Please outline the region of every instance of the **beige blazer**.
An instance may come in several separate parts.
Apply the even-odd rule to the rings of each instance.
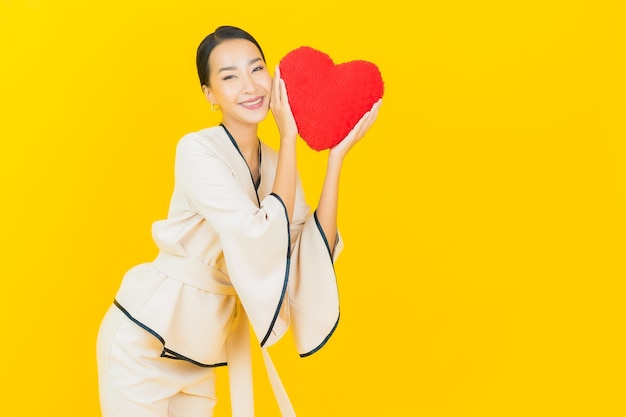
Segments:
[[[271,194],[277,163],[277,152],[261,142],[260,185],[255,189],[248,166],[229,133],[221,125],[185,135],[177,144],[175,166],[175,184],[167,218],[153,223],[153,237],[160,253],[154,261],[138,265],[127,272],[116,296],[116,303],[131,319],[158,338],[164,344],[163,356],[187,360],[201,366],[219,366],[229,363],[228,339],[235,326],[236,316],[247,316],[260,346],[266,348],[278,342],[290,326],[300,356],[310,355],[322,347],[335,330],[339,319],[339,300],[333,262],[341,251],[343,243],[338,234],[336,247],[331,249],[317,220],[305,200],[299,178],[293,220],[289,225],[285,207],[279,196]],[[240,337],[236,343],[246,343]]]

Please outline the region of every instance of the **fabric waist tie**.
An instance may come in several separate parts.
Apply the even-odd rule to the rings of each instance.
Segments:
[[[232,413],[232,417],[254,417],[254,402],[252,364],[250,346],[250,335],[249,322],[245,311],[238,297],[234,320],[225,344],[228,366]],[[228,281],[226,274],[210,266],[189,257],[181,257],[164,252],[160,252],[153,262],[159,270],[173,279],[211,293],[237,296],[236,291],[232,285],[222,284],[218,279],[222,281]],[[295,412],[269,354],[265,348],[261,348],[263,359],[273,392],[279,407],[282,417],[296,417]]]
[[[160,252],[152,263],[163,273],[176,280],[208,292],[225,295],[236,295],[236,291],[232,285],[224,284],[221,282],[229,282],[228,276],[220,270],[192,258],[173,255],[165,252]]]
[[[249,322],[244,309],[238,299],[234,322],[226,342],[226,347],[230,387],[232,417],[254,417],[254,399],[252,377],[252,367],[250,347]],[[269,353],[265,348],[261,348],[263,359],[273,392],[279,407],[282,417],[297,417],[278,374],[271,360]]]
[[[281,413],[282,417],[296,417],[295,412],[277,372],[271,360],[269,353],[265,348],[261,348],[266,368],[271,385]]]

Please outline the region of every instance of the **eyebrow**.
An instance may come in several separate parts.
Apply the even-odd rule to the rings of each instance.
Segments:
[[[235,66],[226,66],[228,67],[223,67],[218,70],[218,73],[225,71],[234,70],[238,67]],[[258,57],[249,61],[248,65],[250,66],[259,61],[262,61],[262,58]]]

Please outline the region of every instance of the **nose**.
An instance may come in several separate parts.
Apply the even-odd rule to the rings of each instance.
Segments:
[[[247,74],[244,78],[243,76],[242,85],[242,92],[245,94],[251,94],[255,91],[256,85],[251,75]]]

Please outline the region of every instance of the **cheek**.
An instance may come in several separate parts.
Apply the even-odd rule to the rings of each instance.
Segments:
[[[267,92],[271,91],[272,85],[272,79],[269,73],[265,73],[261,80],[259,80],[259,85],[261,85]]]
[[[216,97],[217,97],[223,101],[226,100],[230,100],[237,97],[238,91],[237,87],[234,84],[236,83],[230,83],[226,85],[221,85],[213,90]]]

